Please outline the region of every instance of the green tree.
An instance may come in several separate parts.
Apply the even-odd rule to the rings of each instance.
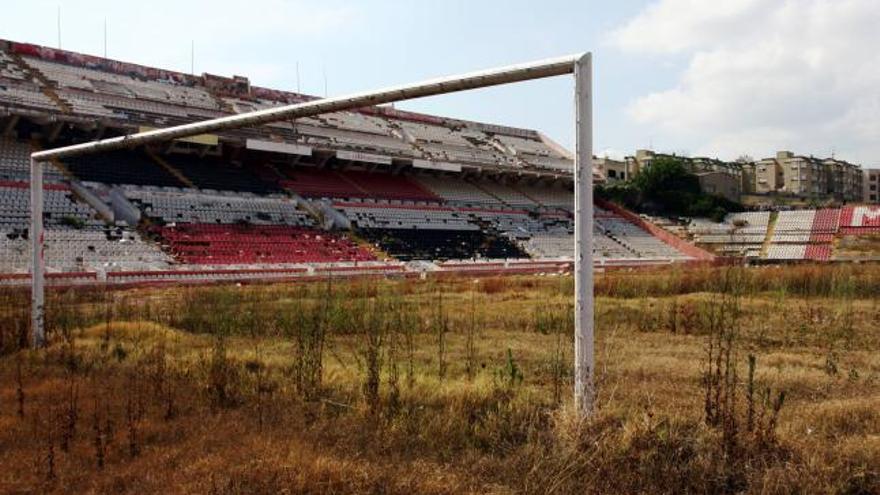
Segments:
[[[741,205],[716,195],[703,193],[697,176],[690,172],[685,159],[673,156],[658,156],[631,181],[622,185],[618,183],[596,188],[597,197],[616,202],[636,211],[677,216],[708,217],[720,222],[728,212],[742,210]]]
[[[639,172],[634,181],[634,185],[640,190],[642,198],[641,202],[643,207],[649,210],[664,211],[669,213],[683,215],[688,213],[689,208],[701,195],[699,181],[696,176],[689,172],[685,165],[684,160],[678,157],[661,156],[654,159],[649,166]]]

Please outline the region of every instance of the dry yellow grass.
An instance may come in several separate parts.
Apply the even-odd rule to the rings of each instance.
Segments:
[[[739,276],[741,297],[722,296],[712,282],[731,275],[724,270],[608,274],[598,280],[597,340],[599,408],[591,422],[579,423],[571,412],[570,279],[563,277],[518,277],[476,280],[358,282],[334,285],[148,289],[103,294],[53,295],[55,332],[48,350],[9,352],[0,362],[0,492],[121,493],[704,493],[877,493],[880,489],[880,311],[873,283],[880,279],[875,266],[859,271],[809,267],[781,282],[763,279],[771,271],[745,270]],[[729,446],[722,428],[705,423],[708,312],[734,299],[740,315],[728,325],[738,328],[733,356],[737,369],[737,434]],[[756,390],[786,391],[786,398],[771,436],[745,431],[747,356],[756,356]],[[326,310],[319,391],[307,395],[295,375],[303,367],[302,329]],[[378,397],[372,401],[368,392],[371,358],[378,362]],[[291,313],[302,317],[292,322],[282,319]],[[19,400],[18,364],[24,399]],[[818,282],[823,274],[836,285]]]

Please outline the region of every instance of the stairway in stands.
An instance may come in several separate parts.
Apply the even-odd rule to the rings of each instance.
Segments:
[[[548,208],[548,205],[543,204],[543,203],[520,188],[515,186],[509,185],[510,188],[513,189],[536,204],[542,207]]]
[[[483,187],[477,182],[471,180],[470,184],[485,194],[491,197],[503,205],[511,206],[501,198],[490,191]]]
[[[774,234],[776,227],[777,221],[779,216],[778,212],[771,212],[771,214],[765,239],[762,245],[760,252],[760,258],[766,258],[773,240]]]
[[[345,182],[365,195],[365,197],[370,197],[371,194],[359,184],[347,176],[346,174],[337,172],[333,172],[339,179]]]
[[[41,89],[43,93],[62,109],[64,113],[69,114],[73,113],[73,107],[66,101],[59,96],[55,90],[56,84],[50,80],[40,71],[33,68],[22,59],[21,56],[13,52],[7,52],[7,55],[15,61],[25,74],[40,82],[42,86]]]

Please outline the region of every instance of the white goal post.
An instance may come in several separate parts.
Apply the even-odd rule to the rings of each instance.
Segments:
[[[31,181],[30,185],[32,262],[31,266],[32,344],[36,349],[45,345],[45,262],[44,255],[45,235],[43,221],[43,163],[58,159],[116,149],[120,149],[229,129],[240,128],[411,99],[570,74],[575,76],[575,121],[576,153],[574,167],[575,199],[575,253],[574,262],[575,294],[574,397],[576,409],[584,415],[590,414],[594,405],[593,255],[592,250],[593,215],[592,170],[592,60],[591,52],[430,80],[412,84],[283,106],[112,138],[31,153]]]

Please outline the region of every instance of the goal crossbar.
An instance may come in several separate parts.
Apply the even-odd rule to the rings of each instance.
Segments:
[[[31,277],[32,343],[35,348],[45,346],[45,236],[43,218],[43,164],[52,160],[119,149],[129,149],[139,146],[220,131],[241,128],[412,99],[570,74],[575,75],[575,125],[576,147],[574,172],[575,192],[575,256],[574,261],[575,283],[575,407],[585,415],[593,409],[593,272],[592,239],[593,210],[592,197],[592,62],[590,52],[445,77],[404,85],[287,105],[170,127],[35,152],[30,155],[31,179]]]

